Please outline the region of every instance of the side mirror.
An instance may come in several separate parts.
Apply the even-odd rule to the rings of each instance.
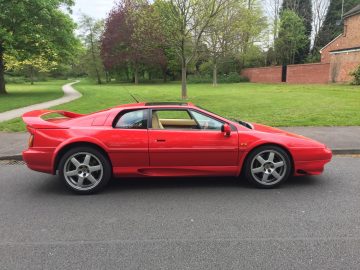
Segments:
[[[222,125],[221,130],[224,134],[224,136],[230,136],[231,132],[231,128],[229,124],[226,123]]]

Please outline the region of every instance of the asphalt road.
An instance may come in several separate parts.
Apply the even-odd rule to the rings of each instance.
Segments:
[[[24,165],[0,165],[0,269],[235,269],[360,269],[360,158],[335,157],[322,176],[293,178],[280,188],[271,190],[254,189],[245,182],[232,178],[144,179],[115,179],[103,193],[90,196],[80,196],[69,193],[56,177],[30,171]]]

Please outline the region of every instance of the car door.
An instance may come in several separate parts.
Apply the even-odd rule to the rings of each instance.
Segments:
[[[116,173],[118,172],[124,174],[127,170],[130,174],[134,174],[138,168],[149,167],[148,140],[148,131],[147,127],[148,119],[148,109],[136,109],[134,110],[127,110],[120,112],[114,121],[113,128],[107,132],[106,139],[106,143],[109,149],[109,154],[113,163],[114,171]]]
[[[221,129],[224,122],[194,110],[185,110],[183,109],[171,110],[173,114],[177,111],[186,111],[189,115],[189,119],[162,119],[161,116],[154,117],[154,113],[158,115],[163,111],[162,109],[152,110],[152,116],[151,127],[149,130],[149,144],[150,166],[153,167],[173,168],[173,174],[179,174],[183,173],[194,174],[219,174],[233,174],[237,171],[238,159],[238,135],[235,129],[230,136],[225,136]],[[180,121],[185,126],[176,126]],[[191,121],[195,121],[195,125],[191,124]],[[172,174],[171,169],[167,173]]]

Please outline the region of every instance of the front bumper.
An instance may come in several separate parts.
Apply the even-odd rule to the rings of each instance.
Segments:
[[[331,161],[332,155],[332,150],[326,147],[325,148],[303,149],[304,150],[295,151],[294,160],[295,166],[294,175],[303,175],[305,174],[310,175],[316,175],[320,174],[324,171],[324,167],[327,163]]]

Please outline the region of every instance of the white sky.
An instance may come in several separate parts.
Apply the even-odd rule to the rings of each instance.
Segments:
[[[87,15],[88,15],[97,19],[105,19],[110,10],[115,6],[115,0],[76,0],[75,2],[75,6],[72,7],[73,12],[72,16],[75,21],[78,21],[78,19],[83,12]]]

